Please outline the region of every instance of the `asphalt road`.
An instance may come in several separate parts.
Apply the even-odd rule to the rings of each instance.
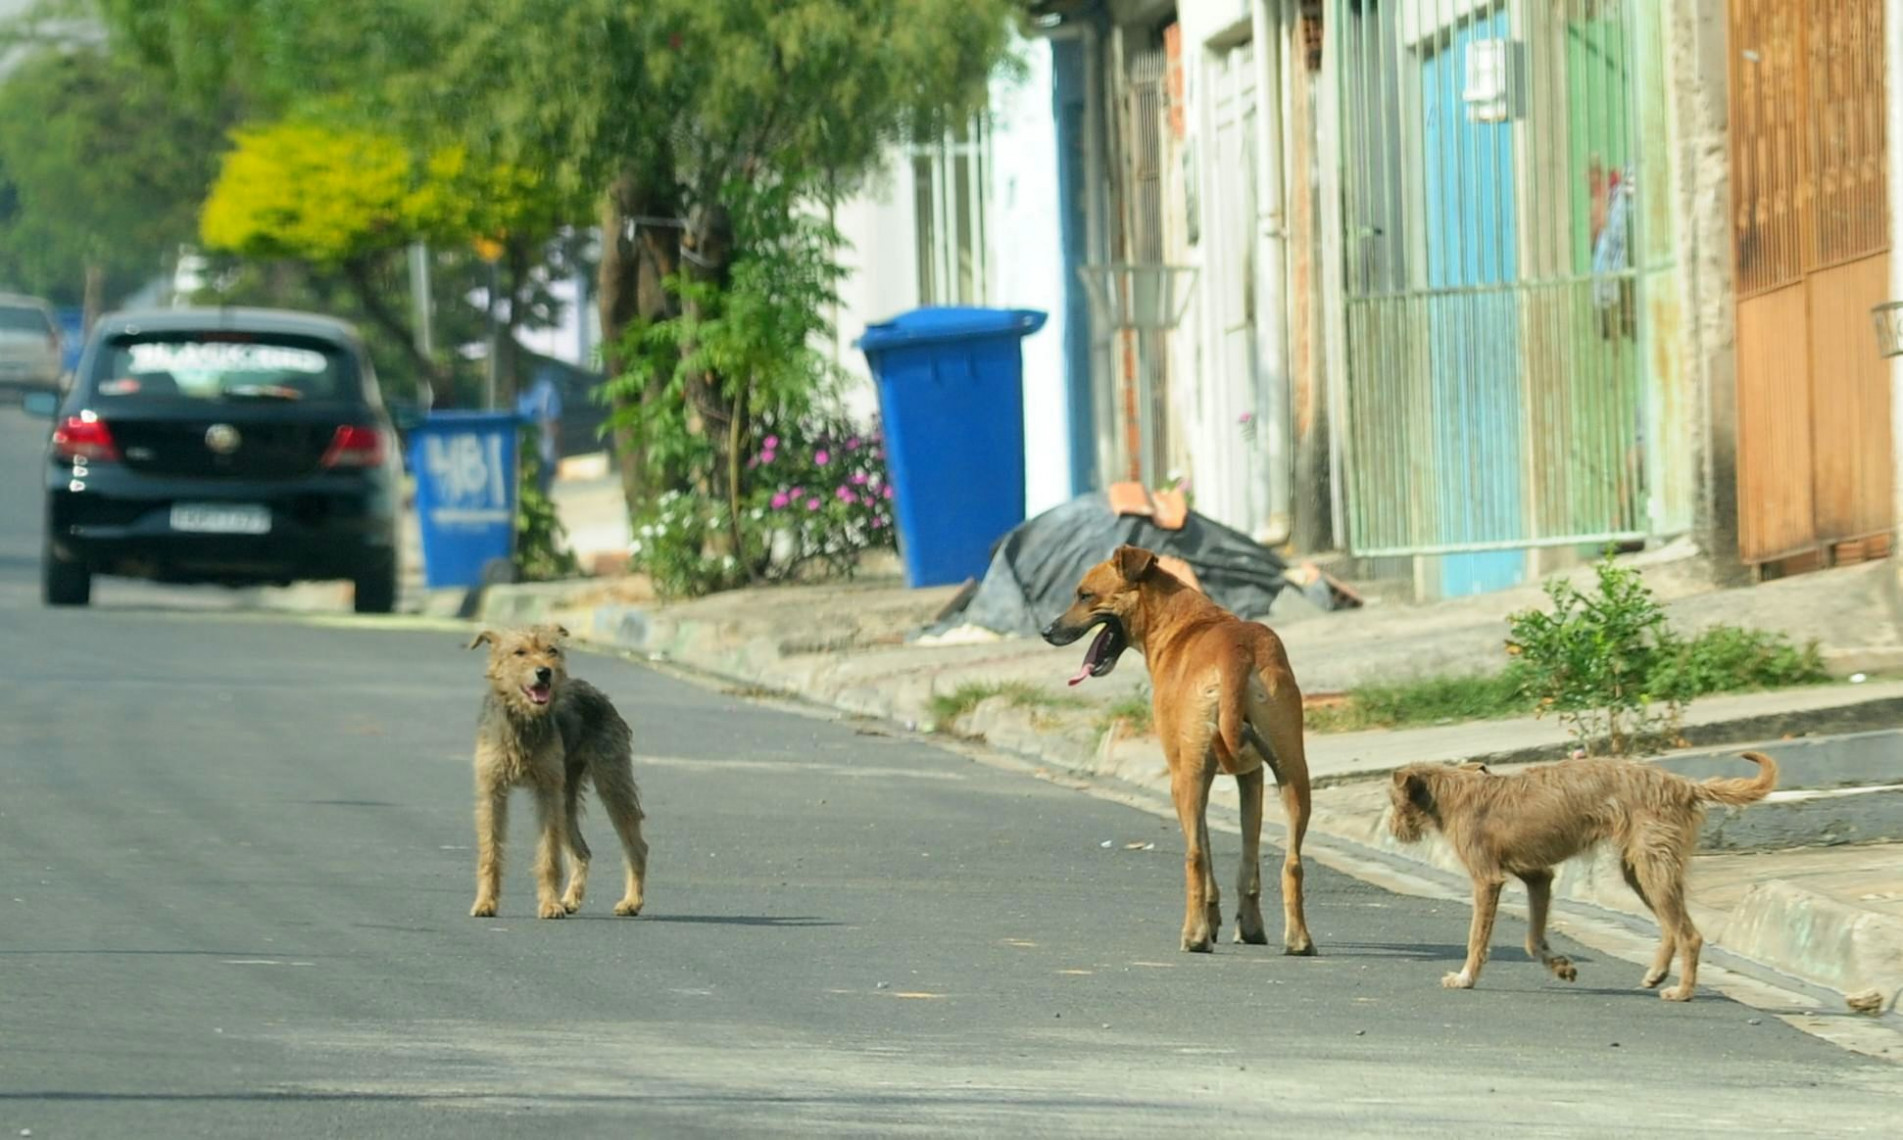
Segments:
[[[1311,865],[1309,917],[1323,956],[1305,960],[1224,942],[1212,957],[1177,953],[1181,844],[1172,822],[853,723],[789,715],[606,657],[578,656],[573,667],[615,697],[634,725],[653,856],[646,914],[614,920],[610,838],[598,813],[587,828],[603,858],[585,914],[555,923],[530,918],[528,811],[519,811],[501,918],[467,918],[472,888],[469,750],[481,668],[452,630],[246,611],[231,595],[116,585],[89,611],[51,613],[37,606],[36,426],[0,409],[0,1130],[0,1136],[933,1135],[1158,1135],[1166,1130],[1281,1135],[1893,1134],[1903,1106],[1903,1070],[1831,1046],[1708,990],[1684,1007],[1631,988],[1641,968],[1570,943],[1582,981],[1553,983],[1517,949],[1520,926],[1504,918],[1484,989],[1444,992],[1437,980],[1461,955],[1466,906],[1393,895]],[[1218,838],[1226,885],[1237,846]]]

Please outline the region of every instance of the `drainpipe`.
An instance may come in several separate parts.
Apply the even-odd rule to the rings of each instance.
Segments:
[[[1884,20],[1886,91],[1887,169],[1891,216],[1892,252],[1890,258],[1889,299],[1903,299],[1903,0],[1884,0]],[[1892,482],[1895,489],[1894,508],[1898,535],[1892,539],[1892,560],[1897,569],[1891,585],[1903,593],[1903,553],[1897,552],[1897,538],[1903,538],[1903,356],[1890,360],[1892,408]]]
[[[1103,98],[1109,97],[1102,72],[1102,39],[1091,13],[1079,21],[1031,28],[1035,36],[1051,41],[1080,40],[1084,59],[1084,169],[1082,173],[1085,207],[1084,264],[1098,264],[1108,259],[1105,189],[1107,185]],[[1092,464],[1100,480],[1113,469],[1112,450],[1105,446],[1110,432],[1105,419],[1113,405],[1113,387],[1108,376],[1099,375],[1094,312],[1088,316],[1085,329],[1088,375],[1078,379],[1092,392],[1090,433],[1095,454]],[[1075,280],[1066,269],[1067,287],[1074,287]],[[1077,416],[1077,409],[1071,405],[1068,415]],[[1073,494],[1083,490],[1073,486]]]
[[[1269,10],[1272,3],[1279,10],[1284,0],[1253,0],[1251,15],[1257,97],[1256,134],[1257,257],[1255,300],[1257,351],[1261,389],[1257,396],[1258,420],[1263,421],[1268,494],[1266,526],[1259,519],[1256,538],[1269,546],[1287,541],[1291,533],[1292,425],[1294,414],[1290,386],[1287,314],[1287,256],[1283,146],[1283,99],[1280,32],[1284,22]]]

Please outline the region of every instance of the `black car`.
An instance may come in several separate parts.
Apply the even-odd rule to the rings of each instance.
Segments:
[[[98,322],[81,356],[72,387],[64,397],[30,396],[27,408],[55,418],[47,462],[43,597],[48,606],[86,605],[94,574],[238,586],[329,579],[352,580],[357,612],[389,613],[397,600],[401,467],[398,439],[362,342],[349,325],[322,316],[269,310],[217,309],[114,314]]]

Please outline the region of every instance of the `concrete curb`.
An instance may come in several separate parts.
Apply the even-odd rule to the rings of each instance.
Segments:
[[[1733,952],[1848,994],[1874,988],[1883,995],[1883,1008],[1894,1010],[1903,994],[1903,920],[1853,907],[1787,882],[1774,880],[1753,886],[1730,917],[1717,941]]]

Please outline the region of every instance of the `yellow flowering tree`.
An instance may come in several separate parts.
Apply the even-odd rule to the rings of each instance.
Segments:
[[[339,280],[354,294],[366,314],[408,352],[426,382],[438,387],[447,377],[443,365],[419,352],[401,305],[391,301],[388,268],[402,249],[419,240],[442,246],[466,246],[480,239],[502,243],[511,261],[512,283],[517,289],[532,263],[534,244],[552,232],[561,212],[532,171],[475,162],[459,147],[418,156],[396,138],[362,128],[288,121],[237,130],[201,213],[200,234],[207,247],[251,259],[299,261],[313,274]]]

